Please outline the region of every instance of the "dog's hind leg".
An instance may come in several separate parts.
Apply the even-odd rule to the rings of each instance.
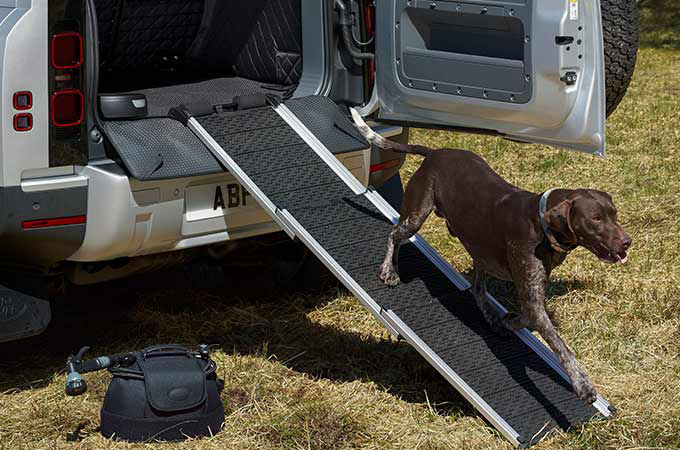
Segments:
[[[416,234],[434,208],[434,197],[431,178],[420,167],[412,177],[405,191],[402,203],[401,214],[399,222],[392,230],[388,238],[387,252],[383,263],[380,268],[379,277],[386,285],[395,286],[400,282],[398,271],[398,263],[399,249],[403,241],[407,240]]]
[[[485,270],[481,268],[479,264],[475,262],[474,267],[473,281],[471,291],[476,301],[477,306],[482,313],[485,320],[493,330],[500,334],[509,334],[507,329],[503,324],[500,314],[492,305],[488,299],[486,286],[487,274]]]

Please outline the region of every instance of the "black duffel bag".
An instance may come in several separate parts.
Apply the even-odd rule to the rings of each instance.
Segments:
[[[224,421],[224,408],[220,398],[222,383],[216,376],[217,365],[210,357],[206,346],[201,346],[201,352],[192,352],[180,345],[166,345],[146,348],[140,351],[82,362],[76,357],[71,357],[67,363],[67,394],[78,395],[86,391],[86,384],[78,372],[88,372],[98,369],[108,368],[113,377],[105,397],[101,412],[101,432],[105,437],[134,442],[157,441],[175,441],[204,436],[211,436],[219,432]]]

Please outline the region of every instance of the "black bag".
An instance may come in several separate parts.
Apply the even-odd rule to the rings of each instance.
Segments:
[[[149,347],[134,354],[134,363],[127,367],[117,366],[109,369],[113,376],[101,410],[101,432],[105,437],[135,442],[150,441],[177,441],[192,437],[211,436],[219,432],[224,421],[224,408],[220,398],[221,383],[216,374],[216,365],[210,358],[207,352],[203,354],[191,352],[184,347],[176,345]]]

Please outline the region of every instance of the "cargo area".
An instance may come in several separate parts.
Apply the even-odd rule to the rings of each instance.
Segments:
[[[245,2],[210,0],[95,0],[99,45],[98,93],[100,97],[100,115],[102,110],[102,94],[141,94],[145,95],[147,112],[144,117],[110,120],[104,118],[103,131],[107,138],[107,154],[123,163],[132,177],[141,180],[168,179],[217,173],[224,171],[202,143],[177,121],[167,118],[170,109],[185,104],[221,105],[231,103],[235,97],[260,93],[272,94],[284,99],[292,96],[302,75],[302,33],[300,0],[256,0]]]
[[[99,40],[99,93],[135,92],[147,95],[150,116],[165,115],[169,108],[187,102],[227,103],[235,96],[260,92],[275,92],[285,96],[291,95],[302,75],[301,15],[300,0],[256,0],[245,2],[210,0],[95,0]]]

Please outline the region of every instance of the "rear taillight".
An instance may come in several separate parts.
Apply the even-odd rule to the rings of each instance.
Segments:
[[[81,91],[76,89],[67,89],[55,92],[52,96],[52,124],[58,127],[70,127],[79,125],[83,122],[84,116],[84,97]]]
[[[84,33],[87,20],[83,14],[86,8],[58,8],[48,15],[49,54],[47,56],[49,92],[47,99],[41,96],[34,99],[34,103],[49,107],[49,167],[73,165],[83,165],[88,161],[89,153],[88,140],[83,137],[87,135],[87,96],[85,68],[90,61],[85,53],[87,34]],[[34,113],[35,130],[43,125],[38,119],[38,114]],[[54,3],[62,4],[66,2],[49,0],[49,4]],[[80,4],[84,2],[80,0],[66,3]]]
[[[81,35],[75,32],[68,32],[55,35],[52,38],[51,48],[52,54],[52,64],[55,69],[71,69],[80,67],[83,62],[83,41]]]

